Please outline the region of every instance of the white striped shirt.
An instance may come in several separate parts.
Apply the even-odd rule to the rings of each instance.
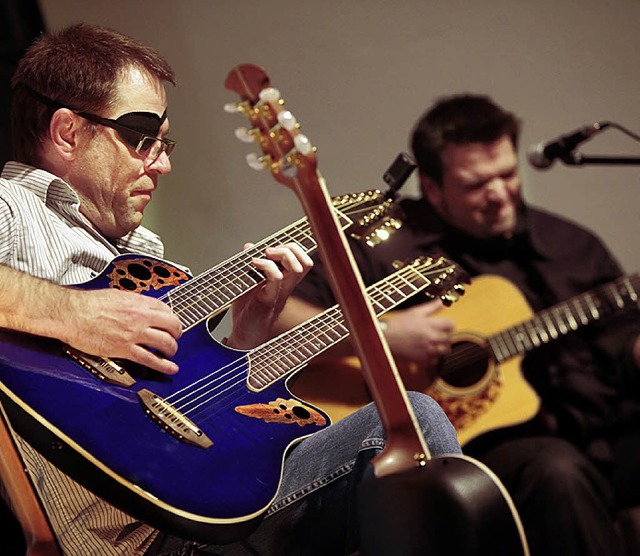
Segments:
[[[163,246],[158,236],[141,226],[114,244],[102,237],[80,213],[78,196],[68,184],[50,173],[11,161],[5,166],[0,179],[0,263],[64,285],[78,284],[89,280],[99,274],[115,256],[123,252],[138,252],[161,258],[163,254]],[[85,489],[51,464],[20,438],[16,437],[28,471],[38,492],[64,554],[72,556],[130,556],[144,554],[158,532],[111,506]]]

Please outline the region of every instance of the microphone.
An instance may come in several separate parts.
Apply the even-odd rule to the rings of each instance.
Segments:
[[[531,146],[528,152],[528,160],[533,167],[541,169],[545,169],[551,166],[556,159],[564,160],[565,162],[570,161],[570,156],[577,146],[609,126],[609,123],[597,122],[590,125],[585,126],[571,133],[546,142],[542,142]]]

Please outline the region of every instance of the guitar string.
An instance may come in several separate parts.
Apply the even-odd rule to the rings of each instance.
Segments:
[[[268,238],[246,250],[239,253],[223,264],[212,269],[180,285],[158,298],[166,302],[188,327],[200,321],[248,290],[259,283],[262,279],[257,269],[250,264],[251,259],[261,256],[265,245],[275,237],[280,242],[289,242],[294,241],[309,250],[306,246],[311,234],[304,230],[304,226],[276,234]],[[204,312],[200,314],[201,319],[193,322],[189,310],[193,308],[200,309],[204,300],[212,300],[219,305],[207,308]],[[260,277],[257,281],[252,275]],[[311,248],[316,247],[314,242]]]
[[[398,272],[379,286],[374,286],[367,291],[375,313],[378,317],[426,287],[431,283],[426,272],[422,272],[415,264]],[[317,337],[321,334],[328,335],[334,331],[332,327],[327,330],[322,329],[322,323],[318,324],[314,321],[299,326],[298,332],[292,339],[299,338],[299,342],[291,341],[289,345],[294,345],[293,354],[299,353],[309,345],[308,336]],[[344,323],[343,316],[338,306],[330,309],[330,317],[336,326],[343,326],[345,333],[339,334],[338,340],[344,338],[349,333]],[[279,348],[277,356],[272,356],[273,361],[285,356]],[[327,347],[321,346],[313,356],[317,354]],[[423,267],[432,269],[433,265],[423,265]],[[430,274],[441,272],[431,270]]]
[[[253,246],[249,250],[240,252],[228,261],[182,284],[161,298],[169,298],[170,302],[176,311],[183,311],[190,306],[199,303],[202,299],[194,296],[190,290],[200,287],[203,291],[211,291],[214,295],[216,291],[228,289],[234,285],[233,283],[236,276],[235,272],[228,273],[228,270],[242,269],[244,275],[257,274],[257,270],[249,264],[250,259],[260,255],[265,245],[276,243],[280,244],[295,240],[304,246],[308,239],[312,244],[309,249],[315,248],[315,243],[312,238],[309,224],[306,218],[303,218],[283,230],[272,235]],[[231,297],[223,296],[222,303],[226,303],[236,296],[236,292],[232,292]],[[209,308],[207,315],[215,308]],[[241,289],[240,293],[244,293]]]
[[[347,336],[349,332],[344,323],[344,319],[339,307],[333,307],[325,312],[325,316],[322,320],[316,319],[303,324],[293,331],[285,349],[268,344],[260,351],[267,355],[266,360],[276,364],[282,359],[287,358],[295,361],[299,365],[305,360],[316,356],[331,345]],[[368,292],[368,296],[374,309],[375,315],[379,316],[417,291],[418,288],[409,283],[402,275],[398,274],[384,284]],[[407,294],[401,290],[408,287],[412,287],[411,293]],[[308,338],[316,341],[311,343]],[[266,370],[267,376],[272,376]],[[323,342],[323,337],[327,338]]]
[[[214,381],[199,388],[199,393],[195,398],[192,393],[185,395],[179,401],[181,405],[176,402],[172,403],[173,407],[178,407],[181,411],[192,418],[196,418],[200,415],[192,416],[199,409],[212,410],[210,403],[215,400],[217,410],[226,408],[226,404],[221,406],[221,402],[226,402],[232,394],[231,390],[249,378],[248,375],[255,374],[264,374],[264,371],[247,370],[248,359],[244,356],[242,360],[234,361],[232,365],[224,376],[229,378],[220,384],[225,388],[216,392],[217,384],[212,388]],[[265,387],[284,377],[300,365],[299,359],[293,363],[289,362],[288,366],[284,366],[284,371],[281,364],[275,376],[265,375],[268,379],[264,384]],[[265,350],[272,359],[275,351],[278,362],[282,360],[281,354],[282,350],[278,345],[283,342],[281,338],[276,338],[270,342],[272,348]],[[329,321],[324,327],[337,327],[342,326],[342,321],[335,319],[335,315],[329,314],[323,314],[322,320]],[[388,296],[382,290],[374,293],[382,299]],[[303,338],[303,344],[306,337],[306,331],[298,331],[298,335]],[[259,350],[255,350],[247,354],[249,359]],[[239,403],[235,398],[231,401],[231,405]],[[338,308],[330,313],[336,312],[342,316]],[[193,406],[189,409],[184,409],[189,405]],[[197,401],[199,402],[197,406],[192,405]],[[202,388],[208,389],[201,393]],[[229,381],[236,379],[234,383]],[[426,280],[421,277],[424,283]],[[269,357],[262,357],[269,360]],[[221,397],[226,393],[226,397]],[[184,401],[188,396],[188,401]],[[317,355],[318,351],[313,355]],[[206,399],[202,398],[206,395]]]
[[[336,311],[332,310],[328,313],[318,322],[314,321],[313,325],[316,329],[316,334],[322,334],[327,335],[332,332],[338,332],[338,339],[348,336],[348,331],[344,325],[341,312],[337,308]],[[265,371],[246,370],[248,361],[241,361],[238,368],[242,373],[240,380],[230,385],[221,393],[211,395],[208,400],[203,401],[196,409],[219,397],[222,394],[245,380],[245,376],[255,375],[259,375]],[[293,362],[288,362],[287,370],[275,369],[275,375],[268,372],[262,376],[268,379],[264,384],[266,386],[283,377],[301,364],[301,360],[298,356]],[[299,331],[298,338],[294,335],[290,343],[295,346],[296,341],[299,345],[298,350],[289,350],[289,354],[290,358],[295,356],[302,348],[309,346],[308,339],[309,332],[308,328]],[[276,352],[276,361],[281,362],[283,358],[282,349],[279,345],[281,342],[272,341],[268,343],[266,349],[261,349],[270,357],[263,357],[268,361],[274,358],[273,352]],[[383,314],[385,306],[380,300],[389,299],[391,297],[385,293],[381,288],[371,293],[372,303],[380,305],[384,308],[378,315]],[[311,356],[317,355],[323,347],[321,345]],[[337,340],[329,338],[328,345],[332,345]],[[340,333],[338,328],[343,328],[344,332]],[[255,355],[258,350],[248,353]],[[399,274],[393,278],[401,278]],[[399,284],[403,283],[398,279]],[[235,404],[238,400],[233,400]],[[404,294],[400,290],[399,293]],[[377,295],[379,299],[375,299]],[[393,298],[391,298],[393,306]]]
[[[532,318],[486,338],[499,362],[549,342],[600,319],[604,308],[602,296],[597,293],[603,293],[606,301],[615,301],[616,308],[623,309],[630,306],[629,301],[637,303],[638,297],[636,290],[640,283],[640,275],[627,276],[544,310]],[[455,371],[457,367],[462,367],[484,362],[490,355],[471,342],[462,341],[446,359],[447,372]],[[493,344],[500,341],[502,350]],[[525,338],[530,340],[527,345]],[[626,293],[621,294],[622,288]]]
[[[181,405],[189,395],[192,399],[187,403],[192,403],[194,399],[199,399],[203,394],[201,393],[202,389],[209,389],[208,394],[218,387],[216,380],[225,389],[221,393],[238,384],[236,383],[228,384],[229,376],[233,379],[236,372],[240,369],[245,375],[248,356],[249,360],[257,351],[262,351],[273,357],[271,353],[262,346],[261,347],[242,355],[242,361],[238,360],[234,361],[226,366],[219,369],[222,373],[211,382],[201,384],[213,375],[203,377],[195,383],[186,387],[165,399],[178,409],[182,410],[184,406]],[[279,347],[282,342],[282,337],[276,337],[265,345],[271,345],[271,352],[277,352],[279,358],[281,358],[282,348]],[[219,396],[219,393],[212,393],[208,401]],[[279,378],[283,375],[280,373],[275,379]],[[256,372],[249,371],[250,374],[256,374]],[[283,334],[287,338],[289,333]],[[303,334],[298,330],[298,334]],[[196,398],[192,397],[197,394]]]
[[[277,337],[266,344],[267,348],[258,348],[243,355],[241,360],[237,360],[218,370],[224,373],[209,383],[200,384],[194,390],[195,384],[182,390],[191,390],[175,401],[171,401],[180,393],[176,393],[167,399],[175,407],[189,414],[214,400],[218,402],[226,400],[219,398],[227,392],[231,395],[230,390],[242,382],[249,379],[249,375],[258,375],[264,371],[247,370],[248,361],[260,351],[263,359],[271,360],[275,351],[277,361],[282,362],[282,348],[283,338]],[[389,307],[393,306],[393,302],[399,303],[417,291],[421,288],[412,284],[402,276],[398,275],[393,278],[397,284],[385,285],[372,293],[372,300],[384,309],[388,307],[382,301],[392,299]],[[299,357],[293,363],[289,362],[284,371],[280,367],[274,375],[266,375],[269,380],[265,383],[265,387],[281,378],[300,365]],[[324,333],[331,328],[337,328],[341,326],[343,321],[335,318],[335,313],[342,316],[338,309],[322,316],[327,322]],[[298,330],[297,336],[304,338],[302,343],[297,340],[300,345],[308,343],[307,330]],[[399,295],[400,301],[396,300],[387,292],[382,287],[395,290],[394,295]],[[430,282],[423,275],[417,275],[423,284]],[[402,287],[412,287],[412,293],[406,293],[402,292]],[[201,383],[209,377],[204,377],[194,384]],[[184,410],[189,404],[193,408]],[[196,406],[192,406],[196,402],[200,403]],[[288,340],[288,334],[283,337]],[[234,398],[233,403],[238,403]],[[219,402],[216,407],[221,407]],[[315,355],[321,351],[316,351]]]
[[[266,244],[280,244],[294,241],[302,246],[308,253],[316,247],[307,219],[303,218],[282,231],[272,235],[249,249],[238,254],[225,263],[214,268],[178,286],[159,298],[169,304],[179,317],[187,329],[215,313],[235,298],[245,293],[262,281],[261,277],[258,281],[250,275],[260,276],[258,271],[250,264],[251,259],[257,256],[263,256],[262,250]],[[340,206],[335,210],[351,214],[370,204],[369,196],[358,196],[356,200],[352,200],[344,207]],[[234,278],[227,278],[230,274]]]

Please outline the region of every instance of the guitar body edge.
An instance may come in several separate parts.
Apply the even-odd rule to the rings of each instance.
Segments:
[[[529,548],[519,515],[509,495],[500,481],[484,464],[466,456],[456,454],[440,456],[429,460],[424,467],[376,478],[367,478],[358,488],[358,514],[362,535],[361,556],[421,556],[425,554],[454,554],[458,556],[529,556]]]

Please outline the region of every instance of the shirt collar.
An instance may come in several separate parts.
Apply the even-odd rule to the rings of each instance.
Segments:
[[[42,200],[45,204],[65,202],[79,205],[79,198],[73,188],[60,178],[47,171],[40,169],[15,161],[10,161],[4,166],[1,178],[20,181],[21,186],[29,190]]]
[[[73,188],[63,180],[47,171],[14,161],[6,162],[2,171],[1,178],[9,180],[14,180],[37,196],[46,206],[69,204],[73,205],[73,209],[70,214],[97,238],[103,243],[120,252],[143,251],[159,257],[163,256],[163,245],[158,235],[140,226],[125,236],[112,243],[101,235],[85,217],[79,211],[80,200],[77,194]]]

